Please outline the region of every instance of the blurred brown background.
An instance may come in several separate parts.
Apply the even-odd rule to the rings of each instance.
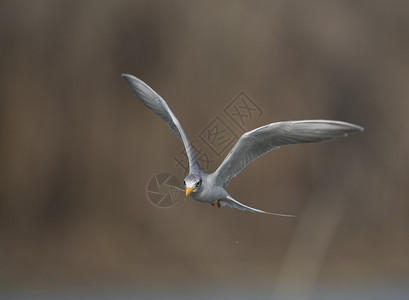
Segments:
[[[406,280],[409,273],[409,138],[409,83],[409,5],[406,1],[158,1],[0,1],[0,283],[2,287],[51,286],[65,284],[92,286],[105,283],[171,285],[173,281],[253,282],[265,286],[282,286],[283,294],[287,283],[309,280],[307,291],[322,281],[353,282],[387,280]],[[248,130],[274,121],[321,118],[348,121],[365,127],[365,133],[325,143],[287,147],[273,152],[254,162],[233,181],[228,190],[238,200],[260,209],[297,214],[297,219],[274,217],[212,207],[187,199],[168,209],[158,209],[146,199],[146,184],[153,175],[162,171],[173,172],[183,181],[183,174],[175,165],[174,157],[181,149],[181,144],[164,122],[143,106],[120,77],[123,72],[134,74],[144,80],[164,97],[192,139],[243,90],[263,109],[263,114]]]

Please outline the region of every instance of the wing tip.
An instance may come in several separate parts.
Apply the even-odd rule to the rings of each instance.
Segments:
[[[321,124],[336,125],[340,127],[342,127],[346,129],[349,129],[349,132],[360,132],[364,131],[364,127],[348,122],[335,120],[319,119],[312,119],[310,120],[304,120],[290,121],[276,122],[279,123],[283,123],[290,122],[302,124],[303,123],[314,123]]]
[[[140,79],[130,74],[124,73],[122,73],[121,76],[126,82],[130,87],[135,94],[140,98],[145,105],[148,98],[154,99],[152,98],[156,97],[157,93],[144,82]]]
[[[358,132],[364,132],[365,128],[364,130],[364,127],[357,125],[355,125],[356,128]]]
[[[135,81],[136,77],[130,74],[124,73],[122,73],[121,76],[129,85],[134,79]]]
[[[364,128],[363,127],[352,123],[344,122],[342,123],[344,123],[350,128],[349,133],[353,133],[362,132],[364,131]]]

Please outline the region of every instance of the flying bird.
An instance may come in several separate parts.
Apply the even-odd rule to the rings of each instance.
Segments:
[[[280,216],[295,217],[291,215],[269,212],[254,208],[241,203],[233,198],[226,190],[231,180],[235,177],[251,162],[257,158],[273,150],[286,145],[316,142],[342,137],[352,133],[363,131],[362,127],[346,122],[327,120],[310,120],[278,122],[265,125],[245,133],[241,136],[216,171],[210,174],[203,172],[199,164],[191,144],[178,120],[162,97],[140,79],[128,74],[122,74],[122,76],[144,105],[165,121],[184,145],[189,163],[189,173],[184,180],[184,190],[187,198],[189,194],[194,200],[219,206],[227,206],[243,210]]]

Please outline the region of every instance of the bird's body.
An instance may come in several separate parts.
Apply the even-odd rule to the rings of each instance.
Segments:
[[[192,198],[196,200],[201,202],[205,202],[209,203],[216,204],[217,200],[225,198],[228,195],[226,191],[222,186],[218,185],[216,181],[215,180],[215,176],[212,176],[212,174],[208,174],[204,172],[203,172],[199,175],[202,179],[202,188],[197,190],[198,191],[191,194]]]
[[[247,206],[232,198],[225,190],[232,179],[236,176],[252,161],[264,154],[285,145],[315,142],[327,140],[364,130],[362,127],[350,123],[327,120],[311,120],[279,122],[268,124],[243,134],[215,172],[208,174],[203,172],[197,160],[193,149],[180,123],[163,99],[145,83],[132,75],[122,74],[122,76],[145,105],[166,122],[180,140],[184,143],[189,162],[190,171],[184,181],[186,195],[198,201],[219,206],[228,206],[244,210],[282,216],[293,216],[268,212]]]

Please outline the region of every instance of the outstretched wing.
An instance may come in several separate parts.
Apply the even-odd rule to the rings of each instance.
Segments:
[[[144,105],[165,121],[176,135],[183,143],[188,157],[190,167],[190,171],[196,173],[200,172],[200,167],[193,149],[180,123],[168,106],[166,102],[152,89],[145,83],[141,80],[131,75],[127,74],[120,75],[123,77],[136,95],[137,95]]]
[[[228,206],[232,208],[236,208],[245,211],[249,211],[259,213],[263,213],[277,216],[290,217],[296,217],[293,215],[284,214],[268,212],[254,208],[247,206],[241,203],[229,196],[228,196],[225,198],[220,200],[220,204],[223,206]]]
[[[285,145],[305,143],[318,142],[331,139],[342,136],[346,136],[351,133],[363,131],[362,127],[352,124],[338,121],[322,120],[306,120],[302,121],[292,121],[272,123],[258,128],[243,134],[218,168],[213,174],[216,178],[216,182],[226,188],[231,180],[237,175],[251,162],[260,156],[270,151]]]

